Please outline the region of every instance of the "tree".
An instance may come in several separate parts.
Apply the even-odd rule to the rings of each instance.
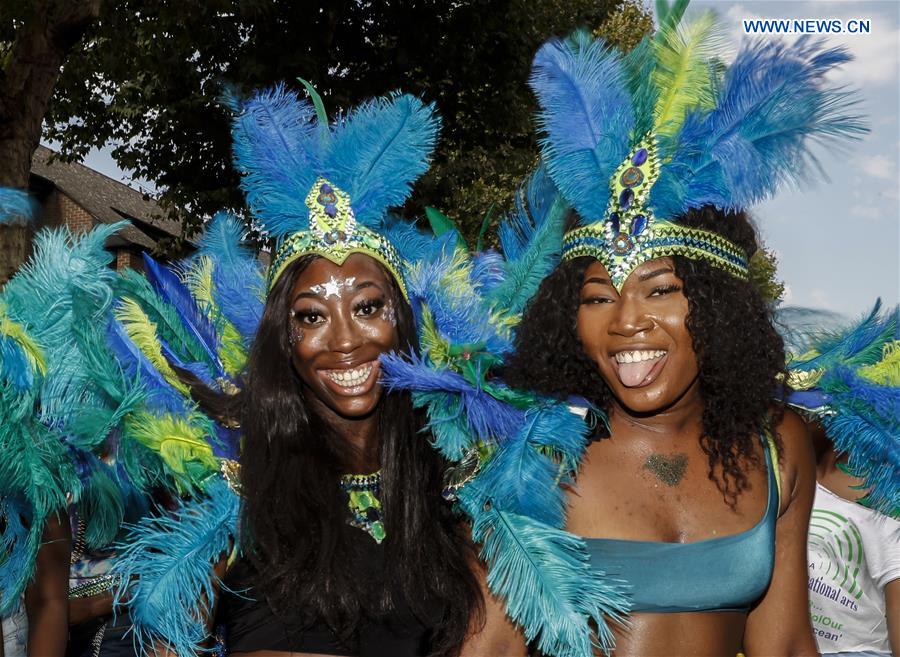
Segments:
[[[460,221],[468,234],[476,232],[484,213],[492,206],[497,214],[509,207],[515,187],[535,161],[537,151],[532,123],[534,102],[526,84],[534,51],[550,35],[565,35],[577,26],[598,27],[616,43],[632,45],[651,28],[647,12],[634,0],[334,0],[296,3],[290,0],[211,0],[201,3],[125,0],[106,4],[84,47],[68,59],[48,118],[47,136],[62,143],[65,158],[79,158],[93,147],[115,142],[113,154],[120,166],[160,185],[163,205],[186,214],[188,233],[198,228],[202,218],[219,209],[244,207],[230,155],[229,116],[218,99],[226,85],[243,92],[300,76],[314,82],[331,113],[350,107],[366,98],[401,89],[437,102],[444,127],[432,170],[422,182],[404,212],[419,215],[426,204],[438,207]]]
[[[39,144],[42,124],[64,61],[82,37],[86,29],[100,14],[100,0],[37,0],[22,2],[3,0],[0,4],[0,138],[0,186],[23,188],[27,187],[33,152]],[[28,245],[26,229],[20,226],[0,226],[0,282],[6,281],[13,270],[27,257]]]

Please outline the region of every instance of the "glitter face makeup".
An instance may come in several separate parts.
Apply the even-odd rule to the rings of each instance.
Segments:
[[[327,299],[335,297],[339,300],[341,299],[343,290],[348,290],[352,289],[356,281],[356,277],[350,277],[343,279],[331,276],[326,283],[314,285],[310,288],[313,292],[322,296]]]
[[[304,337],[304,333],[293,321],[289,330],[289,343],[293,346],[301,342]],[[293,320],[297,319],[295,314],[292,310],[291,315],[291,319]]]
[[[385,303],[382,312],[383,319],[387,322],[392,326],[396,328],[397,324],[396,312],[393,300],[389,299]]]

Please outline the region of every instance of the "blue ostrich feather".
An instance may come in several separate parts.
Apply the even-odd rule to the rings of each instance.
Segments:
[[[873,508],[889,515],[900,509],[900,433],[895,422],[886,426],[871,415],[861,415],[849,411],[826,416],[821,420],[836,450],[849,454],[849,468],[856,475],[864,479],[868,504]]]
[[[499,334],[488,307],[481,298],[471,280],[471,261],[467,254],[456,249],[452,235],[447,234],[444,239],[442,251],[430,259],[416,263],[415,267],[408,272],[406,281],[410,296],[417,304],[428,308],[442,337],[452,344],[483,344],[487,352],[498,353],[508,346],[508,341]]]
[[[388,97],[373,99],[354,108],[344,121],[335,126],[332,143],[327,158],[327,170],[333,177],[332,181],[349,194],[357,220],[373,227],[380,222],[387,208],[401,205],[410,194],[412,183],[427,170],[429,158],[436,142],[440,121],[434,112],[434,104],[426,104],[414,96],[394,94]]]
[[[147,277],[160,296],[175,310],[184,327],[197,341],[202,348],[207,362],[213,369],[216,376],[222,377],[226,376],[218,354],[219,339],[214,325],[201,310],[187,287],[176,273],[156,262],[152,257],[143,253]]]
[[[559,263],[562,246],[563,231],[568,205],[559,193],[543,166],[539,166],[516,197],[516,209],[500,227],[499,234],[502,249],[507,261],[504,270],[504,282],[494,287],[487,297],[488,302],[515,315],[521,314],[543,280]]]
[[[601,42],[593,40],[588,32],[578,32],[566,41],[552,40],[541,47],[535,57],[530,84],[539,101],[538,125],[545,134],[541,141],[543,156],[549,174],[562,193],[586,221],[594,221],[604,217],[607,208],[610,177],[628,154],[634,118],[626,83],[626,72],[618,55]]]
[[[144,390],[147,397],[147,401],[152,407],[175,413],[186,413],[186,399],[164,379],[160,373],[132,342],[121,323],[112,318],[108,323],[107,338],[107,344],[112,355],[117,359],[125,374],[138,382]]]
[[[247,347],[252,341],[262,315],[265,284],[263,268],[250,249],[241,244],[246,229],[237,218],[225,211],[216,214],[206,228],[200,242],[198,256],[210,257],[215,265],[212,272],[216,305],[224,317],[233,324],[240,334]]]
[[[0,187],[0,224],[12,225],[29,223],[33,218],[34,212],[34,204],[28,193],[22,190],[10,188]]]
[[[32,364],[27,357],[21,345],[11,336],[0,334],[0,382],[9,383],[19,392],[30,390],[35,383],[36,373]]]
[[[592,568],[583,539],[530,518],[504,510],[470,483],[459,491],[460,503],[473,520],[472,535],[475,542],[481,545],[481,557],[488,565],[487,582],[493,594],[504,600],[508,616],[523,628],[526,639],[543,652],[558,657],[593,657],[595,645],[609,654],[613,645],[609,622],[622,622],[629,607],[625,585]]]
[[[417,227],[416,223],[388,213],[379,228],[379,232],[388,239],[398,252],[403,260],[410,263],[432,258],[441,252],[444,244],[448,242],[447,238],[437,239],[431,234]]]
[[[213,570],[215,563],[229,554],[235,536],[240,498],[219,479],[209,486],[204,499],[183,501],[174,512],[159,511],[161,515],[144,519],[132,528],[121,546],[111,571],[122,582],[114,594],[116,607],[127,606],[134,626],[134,639],[141,655],[163,644],[179,655],[191,655],[204,651],[202,645],[208,637],[205,621],[209,614],[217,582]]]
[[[186,327],[177,310],[158,293],[147,276],[133,270],[126,270],[117,277],[115,284],[117,299],[129,298],[136,302],[154,324],[161,342],[165,342],[172,357],[176,358],[179,364],[208,360],[208,353],[201,340]]]
[[[298,98],[296,93],[280,84],[269,90],[261,91],[248,99],[240,100],[234,95],[226,97],[225,101],[235,113],[232,130],[235,165],[244,175],[241,184],[255,219],[265,232],[275,237],[283,237],[308,228],[309,213],[304,201],[318,175],[322,172],[323,158],[330,144],[329,126],[317,124],[315,109],[311,104]]]
[[[678,137],[678,147],[672,159],[661,167],[659,179],[651,191],[651,204],[658,216],[674,218],[688,209],[710,204],[725,209],[745,208],[772,196],[783,186],[807,180],[820,168],[808,148],[811,140],[832,144],[848,138],[857,138],[867,130],[859,116],[853,113],[856,100],[852,93],[826,84],[824,77],[831,69],[849,60],[850,56],[841,48],[826,49],[822,41],[813,41],[804,37],[791,45],[778,42],[752,42],[741,50],[727,71],[718,94],[717,105],[712,111],[696,111],[688,115]]]
[[[819,388],[831,397],[829,407],[834,412],[839,412],[843,404],[851,404],[856,408],[863,408],[893,424],[898,432],[898,440],[900,440],[900,387],[878,384],[862,378],[850,367],[838,365],[826,371],[819,383]]]
[[[472,254],[472,269],[470,277],[473,285],[482,295],[487,296],[498,286],[504,282],[505,259],[502,254],[492,249],[489,249]]]
[[[477,390],[462,376],[445,368],[437,368],[427,363],[419,356],[405,357],[395,354],[381,355],[383,382],[389,390],[406,390],[416,393],[445,393],[458,396],[458,403],[474,437],[483,441],[493,440],[497,436],[511,435],[522,422],[522,412],[495,398],[485,391]],[[440,416],[446,412],[455,412],[452,407],[446,411],[439,406],[432,412]],[[437,396],[436,401],[441,402],[450,398]]]

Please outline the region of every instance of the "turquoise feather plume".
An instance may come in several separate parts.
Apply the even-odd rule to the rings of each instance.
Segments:
[[[28,223],[33,219],[35,207],[33,202],[28,193],[22,190],[0,187],[0,224],[15,225]]]
[[[160,516],[147,518],[133,528],[121,546],[111,572],[118,577],[121,583],[115,593],[115,606],[127,605],[134,625],[134,640],[141,654],[159,646],[166,646],[179,655],[190,655],[204,651],[203,645],[208,637],[204,619],[209,615],[216,585],[213,566],[231,552],[237,526],[239,498],[223,481],[217,481],[208,488],[204,499],[182,502],[173,513],[159,510]]]
[[[605,576],[591,566],[583,539],[524,516],[499,508],[490,497],[469,484],[458,493],[460,502],[473,521],[472,537],[481,547],[480,557],[488,564],[488,585],[494,594],[505,600],[508,616],[523,628],[526,639],[543,652],[558,657],[592,657],[595,645],[609,654],[614,643],[608,622],[622,622],[628,607],[625,585]]]
[[[563,232],[568,204],[559,194],[543,167],[541,165],[529,178],[526,184],[517,196],[515,210],[500,227],[499,235],[504,258],[500,274],[501,282],[494,286],[486,296],[486,303],[511,315],[520,315],[544,279],[558,264],[561,252]]]

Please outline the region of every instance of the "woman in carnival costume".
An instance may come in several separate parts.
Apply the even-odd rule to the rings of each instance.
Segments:
[[[616,627],[616,654],[800,655],[817,652],[807,616],[806,537],[815,479],[812,449],[802,420],[771,398],[785,375],[784,346],[772,323],[770,307],[753,283],[755,263],[763,255],[745,209],[807,173],[811,163],[808,141],[857,136],[863,127],[848,111],[853,98],[825,84],[824,74],[849,58],[844,52],[803,38],[792,45],[772,41],[746,44],[726,68],[718,58],[716,30],[712,14],[679,25],[681,7],[660,19],[661,29],[626,56],[583,34],[545,44],[536,56],[531,84],[539,100],[543,165],[574,214],[563,240],[561,263],[543,282],[516,331],[516,354],[506,362],[505,382],[558,398],[581,396],[609,418],[596,432],[568,496],[568,530],[585,537],[592,567],[627,586],[631,609],[627,625]]]
[[[330,124],[319,98],[309,86],[312,104],[279,87],[244,100],[232,100],[236,162],[255,222],[278,242],[264,284],[241,333],[250,350],[230,390],[185,362],[172,367],[204,414],[241,435],[240,466],[230,462],[222,469],[229,488],[218,486],[209,498],[184,502],[175,512],[139,524],[115,569],[127,584],[120,592],[120,601],[130,609],[137,636],[148,645],[168,645],[178,654],[191,654],[208,640],[207,618],[230,653],[369,655],[458,654],[471,625],[478,628],[483,602],[476,575],[476,559],[462,521],[442,498],[444,459],[431,446],[407,392],[384,390],[381,359],[391,351],[399,361],[416,360],[420,350],[414,312],[424,312],[412,286],[418,266],[455,246],[451,236],[439,241],[386,214],[388,207],[404,203],[413,181],[424,171],[439,128],[432,107],[408,95],[395,95],[365,103]],[[227,293],[247,289],[248,271],[213,258],[219,274],[212,297],[236,327],[246,310]],[[492,641],[503,634],[482,633],[464,649],[501,654],[507,650]]]

